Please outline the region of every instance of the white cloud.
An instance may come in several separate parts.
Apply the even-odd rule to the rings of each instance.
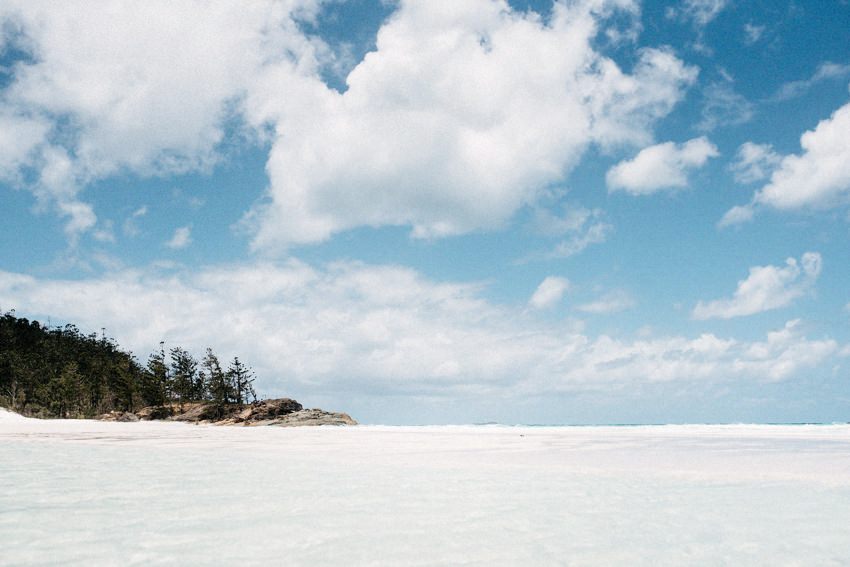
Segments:
[[[829,118],[820,122],[815,129],[804,133],[801,138],[802,154],[785,156],[771,176],[769,183],[755,194],[754,203],[783,210],[807,208],[822,208],[846,204],[850,198],[850,144],[847,139],[850,128],[850,102],[840,108]]]
[[[782,85],[771,99],[774,101],[785,101],[800,97],[806,93],[814,86],[824,81],[831,80],[843,79],[850,76],[850,64],[839,64],[831,62],[825,62],[820,64],[814,74],[808,79],[789,82]]]
[[[148,207],[145,205],[135,210],[130,216],[125,219],[122,228],[123,231],[126,236],[134,237],[140,235],[140,230],[138,226],[138,219],[146,215],[148,211]]]
[[[721,126],[734,126],[747,123],[752,119],[755,113],[755,106],[739,93],[735,91],[731,81],[727,77],[725,81],[712,83],[705,88],[703,104],[701,112],[701,121],[696,125],[699,131],[710,132]]]
[[[604,242],[615,228],[604,220],[604,211],[597,209],[592,210],[581,207],[568,207],[562,215],[557,215],[548,210],[539,208],[535,211],[534,228],[541,234],[545,236],[560,236],[564,238],[547,252],[535,252],[519,260],[520,264],[535,260],[546,259],[566,258],[580,253],[590,246]]]
[[[92,208],[89,204],[74,200],[57,202],[57,208],[61,216],[68,217],[64,230],[73,243],[79,234],[89,230],[96,225],[97,218]]]
[[[759,41],[763,35],[765,30],[765,25],[756,25],[751,23],[747,23],[744,25],[745,43],[748,45],[752,45]]]
[[[113,224],[111,221],[106,221],[101,227],[95,230],[92,235],[96,241],[102,242],[115,243],[116,241]]]
[[[48,133],[50,126],[46,120],[17,114],[11,109],[0,106],[0,181],[19,181],[22,167],[31,161],[38,146]]]
[[[188,246],[192,242],[191,235],[191,227],[185,226],[176,229],[171,239],[166,242],[166,246],[172,249],[182,249]]]
[[[256,208],[245,222],[256,229],[255,248],[267,249],[327,239],[334,233],[358,226],[409,225],[415,237],[436,237],[501,226],[521,207],[535,202],[545,186],[563,179],[591,143],[608,146],[649,141],[651,125],[681,99],[685,88],[694,81],[697,73],[666,50],[643,49],[630,75],[623,72],[613,61],[593,50],[593,39],[604,25],[604,16],[616,7],[627,14],[637,13],[636,3],[591,1],[554,5],[551,19],[545,23],[533,12],[513,12],[504,1],[459,0],[449,3],[405,1],[379,31],[376,48],[347,77],[348,90],[341,94],[317,83],[301,84],[286,97],[279,96],[286,83],[270,72],[248,98],[247,111],[254,124],[273,123],[276,133],[267,168],[271,181],[268,202]]]
[[[726,212],[717,224],[718,228],[723,228],[748,222],[752,220],[755,213],[754,208],[750,205],[745,205],[743,206],[735,206]]]
[[[14,129],[17,147],[14,153],[5,152],[4,133],[0,138],[0,176],[14,166],[27,165],[43,173],[32,188],[40,200],[53,205],[69,219],[67,231],[73,235],[92,228],[95,218],[92,208],[79,202],[78,193],[91,181],[124,171],[152,175],[206,169],[217,160],[216,146],[222,139],[230,105],[243,96],[260,66],[289,57],[309,69],[314,48],[297,29],[289,14],[316,5],[312,0],[286,2],[260,1],[253,2],[223,1],[213,5],[195,0],[172,2],[136,2],[112,0],[95,4],[79,0],[58,3],[36,0],[9,0],[0,5],[0,24],[20,32],[2,36],[32,56],[16,64],[0,103],[0,133],[11,119],[18,122]],[[49,169],[61,168],[61,177]]]
[[[757,368],[766,373],[766,378],[771,381],[783,380],[799,370],[808,366],[823,358],[828,353],[837,352],[837,346],[830,341],[805,341],[805,345],[799,341],[798,329],[800,325],[800,320],[793,320],[786,323],[783,329],[768,333],[766,341],[750,344],[745,354],[746,359],[736,361],[734,365],[736,370],[748,372]],[[838,353],[839,356],[847,356],[842,353]]]
[[[546,236],[562,236],[568,233],[581,231],[589,222],[603,216],[603,211],[599,209],[589,209],[579,206],[565,206],[562,214],[555,214],[551,210],[543,208],[536,208],[534,212],[533,228],[540,234]]]
[[[667,18],[676,18],[692,22],[699,27],[704,27],[716,18],[719,13],[727,6],[727,0],[685,0],[674,7],[667,8]]]
[[[566,258],[580,253],[585,250],[588,246],[605,242],[608,236],[613,230],[613,225],[600,221],[588,225],[582,230],[559,242],[551,252],[546,255],[547,258]]]
[[[736,155],[736,160],[730,167],[736,181],[740,183],[753,183],[767,178],[770,174],[781,163],[781,156],[777,154],[769,144],[756,144],[749,141],[740,146]]]
[[[548,276],[542,281],[533,294],[529,301],[529,305],[536,309],[545,309],[550,308],[560,302],[564,294],[570,288],[570,283],[568,279],[562,277],[552,276]]]
[[[0,7],[0,20],[23,32],[17,40],[33,57],[16,65],[10,85],[3,90],[0,121],[14,121],[26,138],[0,165],[0,175],[13,176],[23,162],[43,173],[32,188],[38,198],[68,217],[69,234],[90,230],[96,223],[93,208],[81,202],[86,185],[115,174],[162,175],[211,168],[220,158],[217,148],[225,135],[225,121],[241,116],[271,148],[267,169],[271,181],[268,196],[243,221],[255,232],[254,247],[267,249],[327,239],[336,232],[359,226],[410,225],[415,236],[433,237],[501,226],[522,206],[533,203],[545,186],[565,177],[589,145],[647,144],[655,121],[669,112],[698,74],[666,49],[641,49],[629,74],[593,48],[596,36],[625,20],[638,21],[638,4],[631,0],[585,0],[571,4],[557,3],[546,21],[533,12],[515,12],[502,0],[460,0],[448,3],[404,1],[378,31],[377,48],[350,72],[344,94],[329,88],[321,80],[322,65],[334,57],[327,46],[300,31],[296,20],[315,16],[321,0],[219,2],[213,7],[199,0],[160,3],[113,0],[95,5],[81,0],[62,2],[11,0]]]
[[[339,400],[352,390],[373,395],[439,395],[445,397],[499,392],[518,396],[580,390],[604,390],[660,381],[774,380],[794,377],[800,370],[816,368],[838,354],[842,348],[832,339],[809,340],[796,322],[768,335],[764,341],[747,342],[705,334],[693,338],[674,336],[629,340],[580,334],[572,325],[538,321],[524,306],[513,307],[493,304],[481,298],[478,285],[433,282],[406,268],[343,263],[317,269],[294,260],[282,265],[220,266],[191,272],[121,271],[95,279],[51,280],[0,271],[0,306],[19,309],[19,314],[42,315],[75,322],[84,330],[105,328],[123,345],[144,357],[163,340],[198,353],[210,345],[225,359],[237,355],[257,369],[259,389],[272,393],[336,395]]]
[[[732,298],[715,300],[707,302],[699,301],[692,312],[693,317],[700,320],[716,318],[725,319],[750,315],[787,306],[810,290],[820,274],[822,262],[820,254],[807,251],[802,257],[799,263],[793,258],[788,258],[784,267],[780,266],[758,266],[750,268],[748,278],[740,281]]]
[[[633,297],[627,292],[621,290],[617,290],[605,294],[597,300],[579,305],[577,309],[583,312],[595,314],[607,314],[620,312],[633,308],[636,303]]]
[[[717,148],[706,137],[698,137],[682,144],[667,142],[644,148],[633,159],[620,162],[609,170],[606,176],[606,181],[610,191],[622,190],[633,195],[648,195],[666,188],[686,187],[688,183],[687,175],[689,171],[703,166],[709,158],[719,156]]]

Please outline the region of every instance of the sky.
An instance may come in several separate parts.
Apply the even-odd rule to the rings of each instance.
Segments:
[[[85,332],[105,332],[144,362],[161,341],[200,354],[209,346],[225,360],[237,355],[253,367],[260,395],[294,397],[309,407],[344,410],[365,423],[523,423],[846,422],[850,412],[850,7],[847,2],[696,0],[642,3],[631,0],[531,1],[306,0],[105,2],[5,0],[0,9],[0,309],[54,324],[74,323]]]

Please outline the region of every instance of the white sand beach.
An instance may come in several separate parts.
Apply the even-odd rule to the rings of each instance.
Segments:
[[[850,563],[850,426],[778,426],[504,427],[500,426],[261,428],[197,426],[165,422],[115,423],[75,420],[36,421],[5,412],[0,413],[0,565],[213,565],[220,564],[335,565],[840,565]]]

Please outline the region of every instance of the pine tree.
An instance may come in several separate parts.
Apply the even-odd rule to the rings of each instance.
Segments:
[[[210,401],[219,406],[223,406],[231,402],[232,397],[232,393],[229,381],[227,376],[221,367],[218,358],[213,352],[211,348],[207,348],[205,357],[202,362],[203,372],[204,378],[208,388]]]
[[[152,406],[160,406],[165,404],[170,401],[171,389],[171,381],[168,368],[165,361],[164,343],[160,343],[160,350],[151,354],[148,361],[141,393],[145,403]]]
[[[184,402],[191,400],[195,397],[197,384],[197,361],[193,358],[189,352],[179,347],[171,348],[170,354],[171,362],[171,375],[173,386],[173,391],[182,410]]]
[[[201,364],[182,348],[174,348],[166,353],[163,342],[158,350],[151,354],[144,367],[131,353],[121,350],[113,339],[107,338],[106,332],[85,334],[73,325],[52,326],[18,317],[12,312],[0,313],[0,406],[11,408],[26,415],[44,417],[91,417],[114,410],[135,411],[144,406],[163,406],[172,401],[206,400],[214,402],[223,413],[224,406],[234,403],[244,404],[256,398],[253,388],[254,374],[237,356],[224,372],[216,355],[209,348]]]
[[[256,394],[253,388],[254,377],[252,369],[239,361],[238,357],[235,357],[228,368],[228,378],[235,395],[235,402],[242,407],[246,401],[250,395],[252,400],[256,402]]]

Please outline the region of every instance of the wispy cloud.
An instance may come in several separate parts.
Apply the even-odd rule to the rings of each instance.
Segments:
[[[122,230],[125,235],[130,237],[134,237],[140,235],[140,230],[138,226],[138,219],[144,216],[148,213],[148,206],[142,206],[131,213],[124,221],[122,225]]]
[[[683,0],[668,7],[665,12],[666,18],[692,24],[696,36],[691,44],[692,49],[705,54],[711,54],[712,50],[705,42],[704,29],[728,6],[728,0]]]
[[[666,16],[671,19],[679,19],[685,21],[691,21],[696,27],[703,27],[707,25],[717,17],[728,4],[728,0],[685,0],[673,6],[667,7]]]
[[[783,84],[769,100],[774,101],[785,101],[800,97],[804,95],[813,87],[819,83],[829,80],[838,80],[847,78],[850,74],[850,64],[842,64],[830,62],[825,62],[820,64],[814,74],[808,79],[794,81]]]
[[[703,93],[703,102],[700,121],[697,125],[697,129],[704,132],[710,132],[722,126],[733,126],[747,123],[752,119],[755,113],[755,105],[735,90],[732,81],[724,80],[707,85]]]
[[[171,239],[167,241],[165,245],[169,248],[177,250],[185,248],[192,242],[191,235],[191,230],[189,226],[185,226],[176,229]]]
[[[733,174],[736,181],[740,183],[753,183],[767,178],[780,165],[782,157],[774,151],[772,146],[768,144],[757,144],[750,142],[746,142],[739,147],[735,160],[729,167]]]
[[[560,302],[564,294],[570,287],[570,283],[568,279],[556,276],[548,276],[539,285],[529,300],[529,305],[536,309],[543,309],[550,308]]]
[[[561,215],[556,215],[547,210],[540,209],[535,213],[534,227],[539,233],[548,236],[562,236],[561,240],[550,250],[534,252],[518,260],[518,264],[541,260],[566,258],[579,254],[592,245],[605,242],[614,229],[613,225],[604,220],[605,214],[600,208],[592,210],[581,207],[570,207]]]
[[[593,244],[597,244],[605,242],[612,231],[613,233],[613,225],[600,221],[589,225],[584,229],[558,243],[552,251],[546,255],[549,258],[566,258],[580,253]]]
[[[757,25],[750,23],[746,23],[743,28],[745,37],[745,43],[748,45],[752,45],[756,43],[760,40],[764,33],[766,26],[762,25]]]
[[[106,243],[115,243],[116,241],[113,224],[112,220],[107,220],[99,227],[93,231],[92,235],[95,240]]]
[[[597,314],[608,314],[621,312],[632,308],[636,305],[636,301],[628,292],[621,290],[616,290],[604,294],[596,300],[576,306],[578,310],[586,313]]]
[[[735,206],[728,210],[717,223],[717,227],[721,229],[737,225],[744,224],[752,220],[755,214],[755,209],[753,204]]]

